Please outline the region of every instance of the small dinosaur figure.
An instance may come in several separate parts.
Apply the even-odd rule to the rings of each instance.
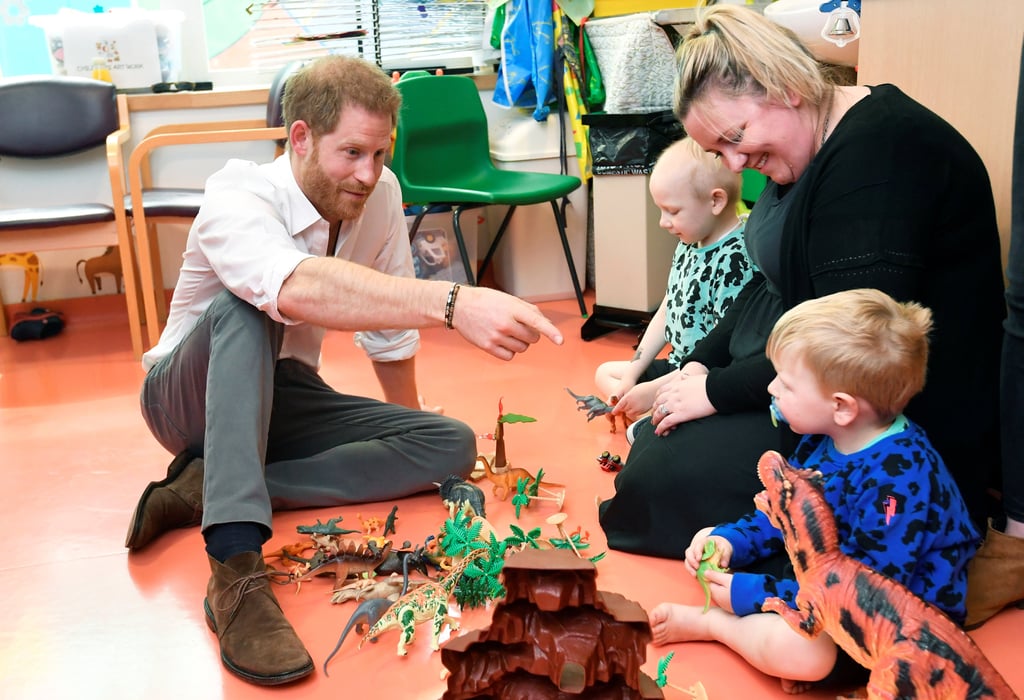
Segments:
[[[278,559],[283,562],[288,561],[308,562],[308,558],[303,556],[306,551],[313,548],[312,543],[307,540],[305,541],[283,546],[272,552],[264,554],[264,560]]]
[[[384,579],[351,579],[339,589],[332,592],[331,604],[340,604],[350,601],[360,601],[370,599],[386,599],[393,602],[410,589],[422,584],[422,581],[404,581],[402,576],[394,574]]]
[[[427,565],[432,562],[427,555],[423,545],[419,545],[412,549],[391,550],[376,569],[376,574],[380,575],[404,573],[410,570],[416,570],[425,576],[429,576]],[[407,541],[404,546],[410,546]]]
[[[534,480],[534,476],[525,469],[516,467],[510,467],[501,472],[496,472],[490,462],[485,457],[478,457],[484,465],[487,478],[494,483],[491,494],[503,501],[507,500],[509,495],[516,492],[520,479],[525,479],[529,482]],[[558,487],[562,485],[548,482],[543,482],[538,485],[539,488],[548,487]]]
[[[361,515],[357,515],[362,524],[362,531],[365,535],[370,536],[382,527],[383,523],[380,518],[373,516],[363,519]]]
[[[965,631],[942,612],[913,594],[905,587],[840,551],[834,516],[820,488],[820,473],[791,467],[779,452],[767,451],[758,462],[758,476],[766,489],[755,497],[755,505],[780,530],[799,585],[796,611],[779,598],[770,598],[761,606],[764,612],[776,612],[795,630],[811,639],[824,631],[855,661],[871,671],[867,687],[867,699],[913,698],[938,700],[948,698],[994,698],[1010,700],[1018,697]]]
[[[349,632],[355,627],[356,633],[362,633],[364,628],[373,628],[394,604],[389,598],[375,598],[361,601],[347,622],[335,647],[324,661],[323,669],[325,676],[329,676],[327,669],[328,663],[340,649]]]
[[[609,414],[613,407],[594,395],[588,395],[582,396],[576,394],[566,387],[566,391],[576,400],[578,411],[587,411],[587,420],[589,422],[598,416]]]
[[[322,523],[318,518],[315,524],[311,525],[300,525],[295,528],[299,534],[318,535],[342,535],[355,533],[361,531],[340,528],[336,525],[343,520],[342,516],[329,519],[326,523]]]
[[[329,675],[327,671],[327,664],[340,649],[349,632],[354,628],[358,634],[363,634],[365,628],[371,628],[378,623],[385,614],[397,600],[408,593],[411,583],[409,579],[408,559],[404,559],[403,564],[403,574],[400,582],[400,589],[396,589],[394,598],[389,596],[370,598],[361,601],[349,619],[335,647],[325,661],[323,668],[325,676]],[[416,582],[415,587],[423,586],[423,582]],[[383,583],[393,583],[390,579]],[[371,642],[377,642],[375,637]]]
[[[725,573],[728,569],[721,567],[719,563],[721,556],[721,552],[717,551],[714,540],[708,539],[705,543],[700,563],[697,568],[696,577],[704,592],[705,600],[703,611],[705,614],[710,609],[711,599],[710,587],[705,577],[707,571],[712,570]]]
[[[398,506],[394,504],[389,514],[385,519],[383,532],[383,536],[387,537],[389,535],[396,533],[396,526]]]
[[[605,416],[608,420],[610,424],[610,432],[614,434],[617,432],[617,418],[621,420],[622,426],[624,431],[627,429],[632,421],[629,416],[625,413],[616,414],[612,412],[608,412]],[[614,395],[609,398],[609,404],[613,409],[619,401],[619,397]]]
[[[335,590],[341,587],[349,576],[357,576],[361,574],[373,575],[376,569],[389,554],[392,542],[386,541],[383,547],[379,548],[371,544],[348,540],[339,540],[335,537],[322,535],[312,535],[313,539],[325,556],[309,569],[306,576],[316,576],[330,574],[335,576]]]
[[[466,569],[475,559],[487,553],[488,549],[477,549],[467,554],[442,580],[428,582],[402,596],[366,633],[359,643],[360,649],[365,641],[372,641],[385,631],[393,627],[400,629],[397,651],[399,656],[405,656],[407,652],[406,646],[414,641],[416,624],[432,620],[432,650],[438,651],[441,631],[446,623],[454,630],[458,628],[458,621],[448,615],[449,601],[459,580]]]
[[[403,584],[400,576],[394,575],[382,580],[364,578],[350,580],[332,592],[331,604],[340,604],[350,601],[359,601],[369,599],[388,599],[393,602],[400,596]]]
[[[448,506],[450,516],[454,516],[454,512],[469,509],[471,515],[486,517],[484,501],[485,501],[484,492],[477,486],[456,475],[449,475],[438,485],[440,496],[444,505]]]

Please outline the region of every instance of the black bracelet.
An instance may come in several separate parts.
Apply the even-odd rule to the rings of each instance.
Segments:
[[[454,283],[449,291],[446,302],[444,316],[445,329],[451,330],[454,328],[453,323],[453,318],[455,302],[457,297],[460,286],[458,283]]]

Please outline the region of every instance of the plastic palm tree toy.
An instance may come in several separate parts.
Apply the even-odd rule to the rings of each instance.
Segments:
[[[512,423],[536,422],[534,418],[520,414],[504,413],[501,398],[498,402],[498,415],[494,434],[480,437],[494,438],[496,445],[493,461],[483,456],[478,456],[478,461],[483,463],[485,476],[493,483],[492,495],[504,501],[517,492],[536,499],[538,490],[545,491],[544,499],[557,501],[560,509],[564,496],[545,489],[541,480],[523,468],[511,466],[507,460],[504,437],[504,424]],[[525,505],[520,497],[518,507]],[[527,486],[519,486],[524,479]],[[548,483],[547,486],[559,486],[561,485]]]
[[[516,525],[512,524],[510,528],[512,535],[504,539],[506,543],[509,547],[520,549],[525,548],[539,549],[540,545],[538,541],[542,530],[539,527],[526,531]]]
[[[517,482],[516,493],[512,499],[512,503],[515,507],[516,518],[520,518],[521,507],[529,507],[530,503],[534,500],[555,502],[560,511],[564,503],[565,491],[556,492],[549,489],[542,489],[540,485],[543,477],[543,469],[540,469],[535,477],[520,477]],[[539,495],[542,491],[545,495]]]
[[[701,682],[698,682],[688,688],[683,688],[668,683],[667,674],[667,669],[676,652],[671,652],[658,660],[658,672],[656,680],[656,685],[660,688],[669,687],[697,700],[709,700],[706,691]]]
[[[492,467],[498,470],[503,470],[507,469],[509,465],[506,458],[504,435],[504,424],[509,423],[515,423],[536,422],[535,418],[519,414],[507,414],[503,412],[503,406],[502,401],[499,397],[498,406],[498,415],[494,434],[495,444],[495,455]]]
[[[443,535],[441,539],[441,548],[444,555],[454,557],[463,557],[472,550],[483,546],[480,537],[483,525],[482,521],[473,522],[473,518],[462,512],[456,512],[453,517],[445,521],[443,528]]]
[[[504,555],[509,545],[507,539],[498,540],[492,531],[485,538],[482,533],[483,520],[479,518],[472,518],[463,513],[456,513],[453,517],[445,521],[441,541],[441,547],[444,554],[456,560],[470,556],[478,557],[466,569],[454,590],[456,601],[461,607],[478,607],[490,600],[502,597],[505,592],[498,578],[504,563]],[[485,554],[476,554],[477,550],[486,550]]]
[[[512,503],[515,509],[515,514],[517,519],[520,517],[521,509],[529,506],[530,497],[526,490],[527,482],[525,479],[519,479],[517,485],[517,492],[512,498]]]

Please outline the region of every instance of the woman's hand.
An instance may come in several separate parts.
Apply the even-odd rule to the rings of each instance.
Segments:
[[[716,412],[706,393],[707,368],[697,363],[689,363],[680,372],[677,378],[661,387],[654,400],[654,407],[651,418],[657,436],[665,435],[681,423],[712,415]]]

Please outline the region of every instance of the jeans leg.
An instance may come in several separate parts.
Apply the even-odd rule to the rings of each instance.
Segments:
[[[271,507],[263,473],[273,396],[274,368],[283,337],[283,326],[227,291],[217,296],[182,343],[148,372],[142,388],[142,413],[157,440],[173,453],[186,450],[205,460],[203,528],[226,522],[255,522],[271,528]]]

